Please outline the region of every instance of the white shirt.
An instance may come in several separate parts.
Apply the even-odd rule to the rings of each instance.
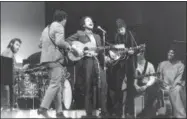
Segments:
[[[90,42],[93,46],[94,47],[98,47],[96,45],[96,41],[93,35],[94,34],[88,34],[88,38],[89,37],[91,41]]]
[[[143,78],[142,83],[144,83],[148,85],[152,85],[155,80],[155,76],[151,76]],[[146,71],[145,72],[145,76],[147,74],[151,74],[155,73],[155,71],[154,67],[152,63],[148,62]],[[146,62],[142,64],[138,63],[137,65],[137,69],[136,69],[141,75],[143,73]]]

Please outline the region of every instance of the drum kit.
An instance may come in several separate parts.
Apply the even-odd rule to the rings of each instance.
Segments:
[[[32,68],[28,69],[23,72],[18,72],[15,78],[14,89],[14,95],[19,108],[24,104],[23,100],[32,100],[32,102],[26,101],[24,105],[32,105],[32,106],[28,108],[38,108],[40,103],[42,100],[47,89],[49,85],[50,80],[49,77],[48,68],[40,64],[37,65],[33,67],[35,68]],[[70,80],[70,73],[68,72],[66,67],[63,67],[64,69],[62,73],[63,74],[65,75],[62,77],[66,79],[64,80],[66,81],[62,82],[63,91],[62,89],[62,106],[66,109],[70,109],[72,104],[73,99],[72,98],[72,84]],[[33,103],[31,104],[26,104],[28,103]]]

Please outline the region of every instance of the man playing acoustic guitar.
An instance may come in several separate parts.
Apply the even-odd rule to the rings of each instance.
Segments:
[[[126,90],[124,91],[124,95],[126,95],[127,93],[127,103],[126,107],[128,115],[133,116],[134,110],[133,101],[133,92],[132,94],[133,86],[133,77],[135,69],[135,60],[133,54],[134,54],[134,50],[129,49],[127,53],[123,53],[129,57],[128,59],[123,59],[118,61],[113,65],[111,65],[108,67],[107,76],[109,90],[109,94],[111,101],[111,106],[110,110],[112,114],[118,117],[121,117],[123,113],[122,110],[123,106],[122,102],[123,98],[123,93],[121,87],[122,87],[122,83],[125,78],[125,76],[127,77],[127,81],[126,84],[128,84]],[[112,43],[113,44],[120,46],[118,47],[122,46],[125,48],[130,48],[136,45],[132,38],[130,31],[125,28],[127,27],[125,23],[122,19],[117,19],[116,22],[117,29],[117,33],[115,34],[115,38]],[[110,50],[108,60],[113,59],[111,60],[115,60],[118,57],[115,55],[111,55],[116,53]],[[126,100],[126,97],[124,96],[124,100]]]
[[[85,92],[85,104],[86,112],[87,116],[92,116],[92,99],[93,85],[96,85],[99,79],[101,82],[101,87],[100,85],[101,91],[101,115],[103,116],[107,116],[106,103],[107,97],[106,99],[107,92],[107,88],[106,77],[103,68],[101,68],[101,66],[104,62],[104,55],[102,51],[91,51],[88,49],[95,48],[96,48],[102,45],[102,42],[100,36],[92,32],[93,30],[94,24],[91,18],[92,17],[86,16],[81,19],[81,26],[83,30],[79,30],[79,31],[68,38],[65,40],[67,41],[72,45],[72,49],[82,55],[83,53],[84,55],[84,57],[77,63],[81,63],[80,67],[79,72],[77,72],[80,77],[81,74],[84,80]],[[82,47],[76,47],[76,46],[78,43],[78,41],[82,43],[83,44]],[[83,48],[84,46],[84,49],[80,50],[79,49]],[[84,50],[87,49],[86,51]]]

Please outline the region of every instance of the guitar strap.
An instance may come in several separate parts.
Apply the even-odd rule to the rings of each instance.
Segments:
[[[146,61],[143,72],[142,71],[142,75],[145,75],[147,69],[148,63],[148,61]]]
[[[50,35],[50,25],[48,25],[48,35],[51,41],[55,47],[56,49],[57,47],[60,52],[59,48],[54,42]]]
[[[147,68],[148,62],[147,60],[144,66],[144,69],[141,75],[145,75]],[[142,82],[143,78],[142,77],[139,81],[138,79],[138,85],[142,86],[143,85],[145,84],[143,83]]]
[[[60,49],[55,43],[51,37],[50,34],[50,25],[48,25],[48,35],[51,41],[55,47],[56,48],[59,50],[62,55],[63,57],[64,55],[64,60],[62,65],[60,62],[59,62],[62,66],[63,64],[63,66],[68,64],[68,61],[66,52],[64,50],[60,50]],[[59,60],[55,61],[58,62],[58,61]]]

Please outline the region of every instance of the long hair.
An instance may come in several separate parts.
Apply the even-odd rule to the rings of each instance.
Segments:
[[[124,20],[120,18],[119,17],[116,21],[116,23],[117,29],[122,28],[122,27],[127,28],[127,26]]]
[[[7,47],[7,48],[11,48],[14,44],[17,40],[20,44],[22,43],[21,39],[17,38],[13,38],[9,43]]]

